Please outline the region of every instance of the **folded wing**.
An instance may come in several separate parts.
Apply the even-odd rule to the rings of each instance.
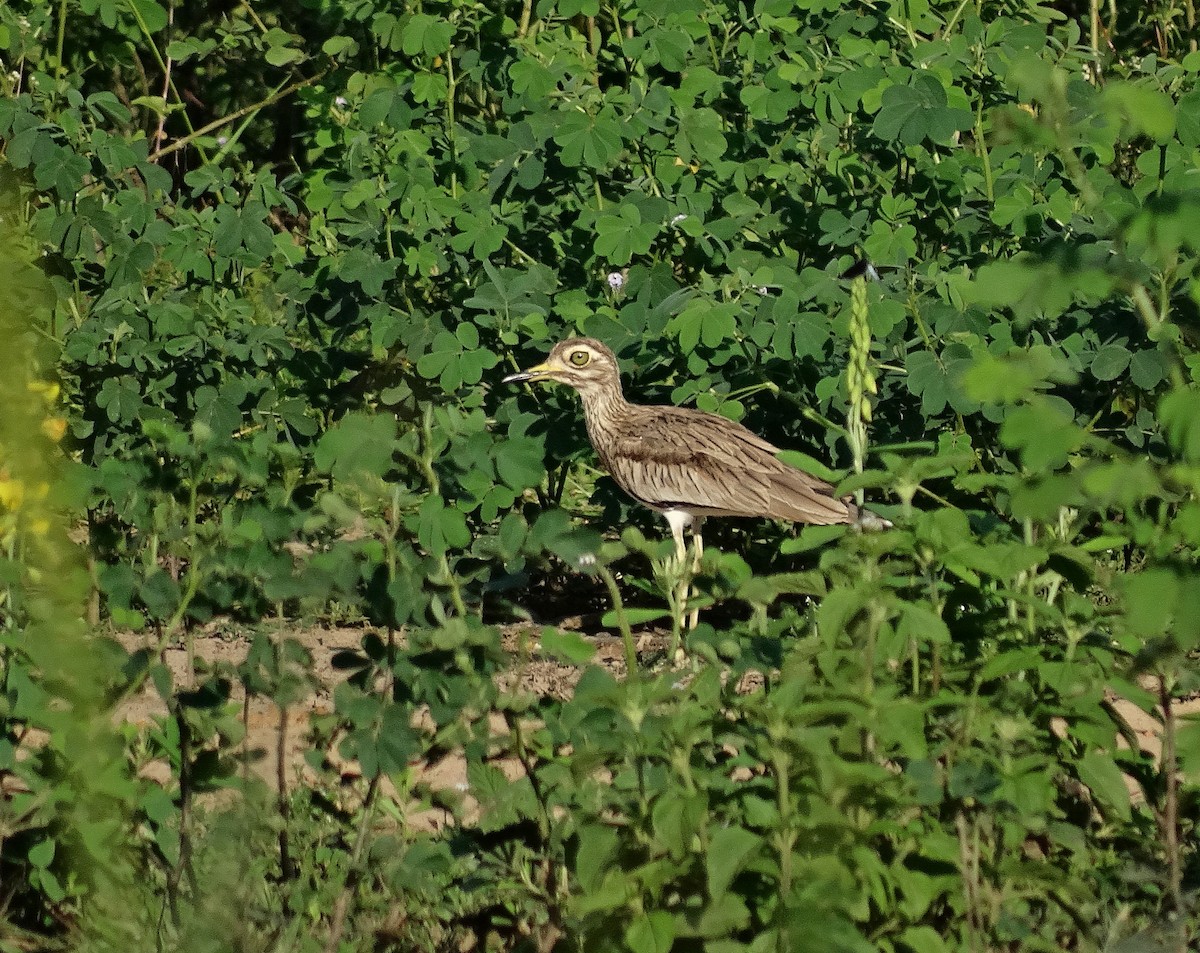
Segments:
[[[720,416],[689,409],[666,407],[633,407],[640,418],[613,441],[603,461],[618,484],[633,497],[655,509],[684,509],[699,515],[727,515],[768,517],[819,525],[855,522],[858,516],[856,507],[833,496],[833,485],[777,460],[778,448],[738,424]]]

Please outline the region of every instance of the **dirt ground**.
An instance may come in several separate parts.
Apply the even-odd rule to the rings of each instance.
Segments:
[[[312,718],[333,712],[332,690],[346,674],[335,666],[334,659],[339,652],[358,649],[365,631],[359,627],[288,629],[286,635],[304,645],[313,657],[312,673],[317,690],[287,711],[286,731],[282,732],[286,785],[316,783],[316,772],[304,762],[304,754],[311,746],[310,729]],[[503,645],[520,663],[503,676],[523,690],[544,697],[568,698],[583,669],[539,656],[538,626],[521,624],[504,627]],[[255,695],[249,706],[244,747],[254,754],[251,769],[277,792],[279,785],[280,710],[271,702]],[[251,633],[216,624],[194,634],[193,649],[197,663],[241,663],[251,644]],[[416,778],[434,790],[468,791],[466,759],[451,755],[433,763],[421,762],[413,766]],[[1121,697],[1109,697],[1134,734],[1141,749],[1157,759],[1161,752],[1161,723],[1157,718]],[[118,713],[118,719],[143,727],[166,713],[166,706],[150,684],[128,700]],[[597,649],[595,662],[610,669],[618,678],[625,672],[624,655],[619,637],[602,631],[589,637]],[[411,803],[402,806],[415,829],[437,829],[450,819],[442,812]],[[347,783],[359,777],[358,766],[339,757],[334,743],[324,752],[325,766]],[[186,652],[182,646],[172,646],[163,653],[163,661],[170,667],[178,685],[182,683],[188,669]],[[1174,709],[1177,717],[1200,714],[1200,698],[1179,699]],[[152,763],[143,769],[142,775],[165,782],[170,774],[166,763]],[[659,649],[666,643],[664,633],[642,635],[638,650]],[[147,636],[125,633],[118,638],[129,651],[147,647]],[[522,773],[520,764],[501,761],[496,764],[512,778]],[[243,707],[244,697],[240,684],[234,683],[232,702]],[[1139,787],[1127,778],[1135,802],[1143,796]],[[578,628],[579,619],[566,620],[563,628]],[[397,794],[389,785],[384,793]]]
[[[299,641],[312,655],[311,674],[317,689],[301,702],[287,709],[285,731],[280,735],[280,709],[268,699],[255,695],[246,711],[246,735],[242,748],[252,753],[251,770],[275,792],[280,788],[279,753],[281,737],[284,745],[285,785],[318,783],[317,774],[303,758],[311,746],[310,728],[313,718],[333,713],[333,689],[348,673],[333,664],[337,653],[359,649],[365,630],[360,627],[287,629],[286,637]],[[569,698],[583,669],[539,656],[538,625],[519,624],[503,627],[502,646],[521,662],[499,678],[541,697]],[[251,645],[252,633],[223,625],[213,625],[194,633],[192,650],[198,670],[219,663],[235,666],[243,662]],[[413,765],[416,783],[438,790],[467,791],[467,764],[463,757],[452,754],[432,763],[423,761]],[[117,711],[118,720],[145,727],[168,712],[166,706],[150,681]],[[601,632],[589,637],[597,649],[594,661],[620,677],[625,671],[623,644],[617,635]],[[417,829],[437,829],[449,820],[444,812],[409,803],[403,805],[409,825]],[[348,784],[360,776],[358,765],[340,758],[334,742],[323,753],[325,766]],[[189,669],[187,653],[183,645],[171,645],[162,654],[162,660],[170,669],[177,685],[184,685]],[[116,637],[129,652],[154,646],[148,635],[120,632]],[[141,775],[166,784],[171,770],[165,761],[148,763],[142,770]],[[523,771],[518,761],[501,759],[494,763],[513,779]],[[660,648],[666,641],[665,634],[653,633],[643,637],[639,648]],[[230,702],[244,710],[245,695],[242,685],[234,681]],[[396,797],[395,788],[385,783],[382,793]],[[562,627],[577,628],[580,620],[571,618]],[[504,724],[497,719],[493,731],[504,732]]]

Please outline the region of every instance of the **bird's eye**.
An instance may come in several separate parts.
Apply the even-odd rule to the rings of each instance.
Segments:
[[[588,351],[584,350],[576,350],[569,355],[569,362],[576,367],[584,367],[590,362],[590,355]]]

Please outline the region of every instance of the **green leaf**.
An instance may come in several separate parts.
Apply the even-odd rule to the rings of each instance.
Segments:
[[[1176,132],[1181,143],[1186,147],[1194,149],[1200,145],[1200,90],[1194,90],[1181,96],[1175,110]]]
[[[950,633],[944,620],[928,606],[921,603],[904,604],[897,632],[900,637],[918,646],[935,644],[948,645],[951,641]]]
[[[636,917],[626,930],[625,941],[632,953],[670,953],[676,936],[674,918],[665,911],[658,910]]]
[[[395,421],[386,416],[354,412],[345,417],[324,434],[318,443],[313,461],[320,470],[331,474],[336,480],[348,480],[361,473],[381,478],[391,469],[396,428]]]
[[[581,889],[586,893],[594,892],[602,886],[606,874],[611,868],[611,863],[620,846],[617,831],[603,824],[584,822],[579,831],[579,844],[575,860],[575,872]]]
[[[1169,96],[1161,90],[1150,86],[1130,82],[1116,81],[1105,85],[1102,95],[1102,102],[1106,109],[1118,117],[1136,133],[1142,133],[1159,142],[1164,142],[1174,134],[1176,109]]]
[[[416,102],[426,104],[434,104],[443,102],[446,98],[449,90],[448,80],[442,74],[426,71],[418,74],[414,77],[411,89],[411,95]]]
[[[541,62],[533,58],[515,58],[508,71],[515,92],[528,96],[534,100],[543,100],[555,86],[555,77]]]
[[[1194,461],[1200,460],[1200,392],[1183,388],[1170,391],[1159,403],[1157,414],[1172,447],[1187,460]]]
[[[419,542],[426,552],[436,555],[441,555],[452,549],[464,549],[470,544],[471,534],[464,515],[456,509],[446,505],[442,498],[430,495],[426,497],[417,512],[416,525]]]
[[[1200,716],[1193,714],[1180,719],[1176,748],[1181,771],[1191,784],[1200,783]]]
[[[917,145],[927,138],[938,143],[949,143],[955,132],[969,130],[973,124],[971,114],[963,109],[949,107],[945,88],[936,76],[928,72],[922,72],[915,75],[910,85],[892,85],[884,91],[880,110],[872,127],[873,134],[880,139],[897,140],[904,145]]]
[[[36,868],[46,869],[52,863],[56,850],[56,845],[54,840],[48,838],[40,841],[30,848],[27,855],[30,864]]]
[[[39,188],[46,189],[53,188],[63,199],[70,199],[82,186],[84,177],[90,170],[89,162],[81,156],[75,154],[67,148],[53,148],[46,157],[34,164],[34,177]]]
[[[1134,385],[1143,391],[1151,391],[1167,378],[1167,366],[1163,355],[1158,350],[1142,350],[1133,354],[1129,364],[1130,378]]]
[[[572,665],[584,665],[591,661],[597,650],[597,646],[580,633],[548,627],[544,627],[540,637],[542,649],[549,655]]]
[[[830,526],[806,526],[801,529],[800,533],[796,538],[784,540],[780,546],[780,552],[786,555],[806,552],[823,547],[833,540],[845,535],[847,529],[843,526],[832,525]]]
[[[170,58],[179,62],[183,62],[195,55],[205,56],[216,48],[216,42],[212,40],[202,40],[190,37],[185,37],[168,43],[166,49],[166,55]]]
[[[1155,637],[1164,634],[1174,614],[1180,591],[1179,580],[1172,570],[1164,568],[1150,568],[1138,573],[1123,576],[1120,580],[1120,587],[1123,592],[1126,610],[1125,617],[1126,626],[1134,634],[1143,637]]]
[[[158,3],[153,0],[127,0],[137,17],[150,33],[155,33],[165,28],[169,21],[167,11]]]
[[[161,620],[169,618],[178,607],[181,595],[179,583],[166,572],[156,568],[149,572],[138,589],[138,596],[153,619]]]
[[[1094,376],[1100,381],[1110,381],[1115,379],[1123,373],[1130,364],[1131,356],[1127,348],[1122,345],[1110,344],[1099,349],[1092,361],[1091,370]]]
[[[677,73],[682,72],[687,64],[687,59],[692,47],[692,38],[682,30],[655,27],[648,31],[645,37],[650,49],[653,53],[653,60],[647,59],[647,66],[655,60],[666,70]]]
[[[899,939],[901,944],[913,953],[950,953],[951,948],[939,932],[928,926],[907,927],[900,935]]]
[[[602,624],[608,627],[614,627],[618,625],[622,614],[628,624],[635,626],[657,621],[668,617],[671,613],[665,609],[635,608],[626,608],[620,613],[616,610],[610,610],[604,613],[601,620]]]
[[[634,256],[647,254],[660,229],[657,223],[643,223],[639,210],[633,204],[622,204],[615,214],[607,213],[596,219],[597,236],[595,240],[595,253],[613,265],[626,265]]]
[[[511,437],[496,446],[495,453],[496,471],[500,478],[507,486],[519,491],[541,485],[545,477],[544,451],[541,442],[530,437]]]
[[[622,129],[612,109],[606,108],[594,118],[588,113],[573,109],[561,111],[553,139],[561,148],[560,157],[565,165],[573,167],[584,165],[597,170],[606,169],[620,153],[623,147]]]
[[[411,16],[403,30],[402,37],[402,52],[411,57],[422,53],[430,57],[442,55],[450,50],[454,29],[452,24],[429,14],[418,13]]]
[[[1087,440],[1087,434],[1071,419],[1069,407],[1064,408],[1061,402],[1043,397],[1029,404],[1013,409],[1004,420],[1000,433],[1003,444],[1018,450],[1025,467],[1033,472],[1046,472],[1060,468],[1066,464],[1070,455],[1081,448]]]
[[[385,704],[382,710],[377,749],[379,761],[378,770],[382,773],[393,775],[408,769],[412,759],[422,751],[421,741],[412,727],[410,710],[403,705],[395,704]]]
[[[1090,752],[1078,761],[1076,765],[1080,781],[1089,788],[1103,810],[1105,814],[1114,815],[1116,819],[1127,822],[1131,819],[1132,813],[1130,793],[1120,770],[1112,759],[1111,755],[1099,752]]]
[[[706,879],[709,898],[714,901],[721,899],[732,883],[734,877],[749,861],[751,854],[763,844],[761,837],[741,827],[730,826],[719,828],[712,833],[706,857]]]
[[[281,67],[293,63],[300,62],[306,58],[304,53],[300,50],[285,46],[272,46],[264,53],[264,59],[272,66]]]
[[[721,117],[715,110],[705,107],[687,110],[680,116],[675,144],[679,158],[686,163],[694,162],[711,163],[722,158],[727,150],[727,142]]]
[[[906,363],[908,373],[905,381],[910,392],[921,397],[921,412],[927,417],[932,417],[941,413],[945,408],[950,394],[949,379],[945,366],[935,353],[928,351],[916,351],[909,354]]]

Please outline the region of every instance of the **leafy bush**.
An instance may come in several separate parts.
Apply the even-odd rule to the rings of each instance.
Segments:
[[[13,413],[3,432],[5,775],[21,782],[6,830],[10,928],[78,945],[204,945],[242,947],[707,950],[1180,949],[1195,943],[1197,726],[1174,711],[1197,687],[1198,265],[1200,65],[1191,7],[1164,0],[1116,11],[1065,3],[916,0],[849,7],[823,0],[481,3],[467,0],[196,6],[64,0],[0,9],[0,218],[9,231]],[[592,469],[573,394],[493,389],[500,377],[577,331],[612,344],[639,399],[716,409],[834,469],[847,492],[867,491],[898,527],[878,537],[748,522],[719,526],[699,582],[707,619],[688,641],[701,671],[614,674],[592,662],[588,640],[549,629],[542,648],[585,669],[569,702],[503,689],[500,623],[540,615],[548,597],[600,601],[616,626],[661,617],[666,598],[652,573],[660,528]],[[159,651],[217,616],[245,623],[335,616],[369,623],[324,731],[364,772],[361,790],[344,802],[330,777],[272,801],[254,796],[233,756],[245,719],[230,703],[233,682],[286,710],[311,690],[310,661],[296,643],[262,629],[244,663],[173,683]],[[57,508],[86,522],[90,578],[47,564],[14,482],[63,487]],[[94,671],[79,671],[77,640],[43,654],[38,629],[83,617],[149,635],[133,656],[93,635]],[[169,709],[151,732],[80,734],[150,681]],[[465,753],[478,823],[459,799],[424,790],[411,766],[453,751]],[[412,796],[457,817],[453,834],[417,836],[380,808]],[[1141,751],[1118,698],[1162,722],[1162,758]],[[245,814],[204,818],[198,792],[240,786]],[[151,757],[171,766],[165,787],[131,776]],[[58,365],[62,405],[28,391]],[[72,462],[53,465],[52,441],[62,414]],[[881,277],[867,284],[839,277],[865,257]],[[232,897],[258,931],[227,920]],[[30,758],[31,728],[52,740]]]

